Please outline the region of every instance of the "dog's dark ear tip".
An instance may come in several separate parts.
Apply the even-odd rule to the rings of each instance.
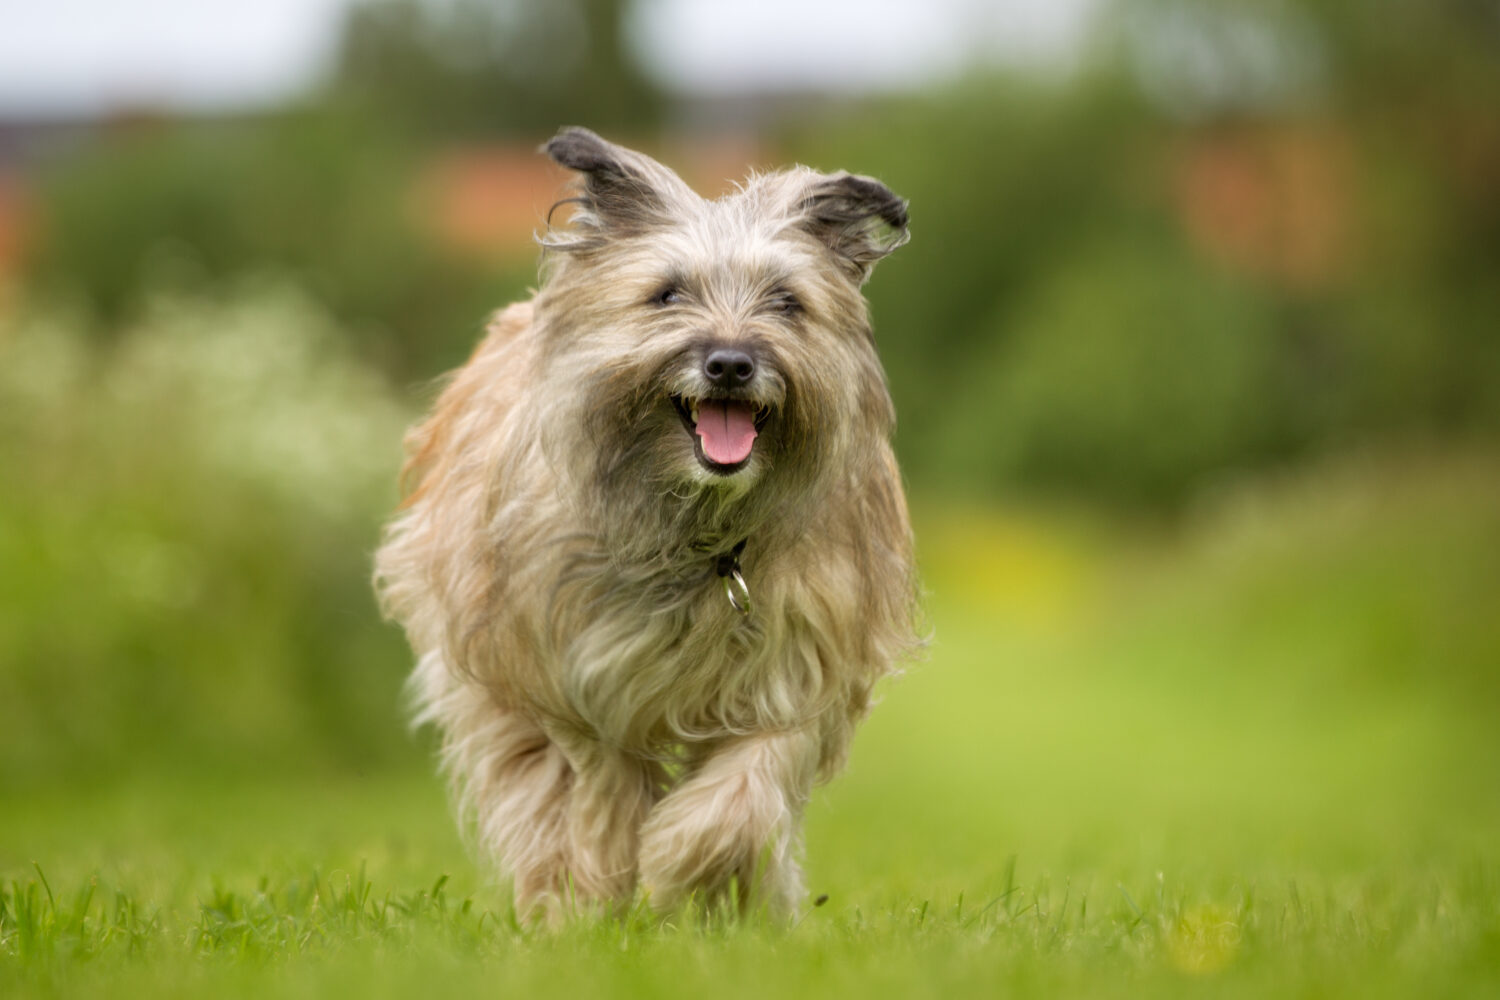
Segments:
[[[905,228],[908,223],[908,202],[894,193],[883,183],[872,178],[858,177],[850,177],[851,183],[869,200],[874,210],[885,222],[896,228]]]
[[[541,151],[563,166],[576,170],[586,172],[597,170],[614,161],[609,153],[610,147],[608,143],[591,130],[578,126],[566,126],[541,147]]]
[[[851,271],[862,281],[868,277],[872,264],[908,242],[908,202],[876,178],[843,172],[816,177],[798,208],[804,215],[804,224],[850,266]]]
[[[865,204],[868,211],[892,227],[898,229],[905,229],[909,222],[907,201],[896,194],[882,182],[873,178],[849,173],[840,173],[831,178],[834,189],[840,189],[851,200]]]
[[[906,229],[909,223],[908,202],[896,196],[892,202],[883,208],[880,213],[883,219],[895,229]]]

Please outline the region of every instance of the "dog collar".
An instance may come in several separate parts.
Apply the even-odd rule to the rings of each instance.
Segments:
[[[730,551],[716,556],[714,565],[715,573],[724,580],[725,593],[732,607],[743,616],[748,617],[751,609],[750,592],[742,572],[740,558],[749,538],[747,538],[737,543]]]

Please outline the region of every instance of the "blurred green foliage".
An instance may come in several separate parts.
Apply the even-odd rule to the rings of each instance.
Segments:
[[[799,158],[825,168],[847,166],[881,177],[912,202],[913,244],[885,264],[868,289],[902,422],[897,442],[910,477],[947,491],[1065,493],[1149,508],[1175,508],[1203,489],[1250,471],[1410,435],[1493,435],[1500,423],[1500,130],[1490,109],[1500,100],[1500,24],[1472,4],[1402,4],[1390,20],[1359,15],[1343,4],[1117,4],[1121,29],[1090,69],[1060,84],[979,78],[946,93],[918,95],[842,128],[795,130],[789,144]],[[1295,28],[1315,44],[1317,70],[1298,89],[1278,90],[1233,67],[1245,43],[1276,71],[1276,40]],[[1401,53],[1390,72],[1414,85],[1398,95],[1379,70],[1386,52]],[[1161,51],[1160,39],[1175,32],[1186,51]],[[1246,39],[1247,23],[1269,33]]]
[[[562,124],[586,120],[604,131],[654,125],[662,113],[663,99],[627,55],[622,41],[625,7],[617,0],[549,0],[545,3],[448,0],[440,6],[420,0],[387,0],[353,7],[346,26],[331,96],[349,114],[367,116],[410,138],[442,141],[521,133],[546,137]]]
[[[397,637],[379,623],[369,595],[367,558],[380,513],[394,502],[392,476],[406,415],[371,369],[351,357],[349,346],[319,306],[277,282],[247,281],[220,300],[153,295],[141,322],[104,350],[81,338],[77,318],[47,313],[0,327],[0,463],[14,471],[0,501],[0,787],[44,786],[60,776],[89,785],[155,769],[198,772],[364,768],[401,752],[398,690],[407,659]]]
[[[23,286],[41,298],[63,298],[87,310],[94,329],[106,340],[141,316],[150,289],[164,281],[212,293],[235,282],[245,270],[276,269],[291,275],[335,314],[359,350],[394,372],[433,372],[434,358],[460,359],[488,311],[536,274],[529,255],[506,272],[445,251],[419,226],[410,191],[419,156],[369,119],[313,108],[240,121],[162,123],[128,130],[60,163],[41,177],[43,233],[23,275]]]
[[[914,244],[884,265],[869,290],[903,423],[898,447],[912,479],[940,491],[1058,491],[1149,508],[1174,508],[1211,483],[1275,463],[1411,433],[1491,434],[1500,419],[1500,144],[1500,35],[1492,9],[1460,2],[1394,3],[1378,18],[1358,4],[1137,1],[1114,4],[1097,54],[1075,75],[1049,81],[987,76],[913,98],[865,102],[860,115],[816,115],[779,129],[777,157],[879,175],[913,202]],[[505,260],[479,260],[441,246],[411,195],[415,178],[436,153],[479,140],[533,145],[560,123],[578,121],[632,139],[664,119],[668,105],[623,55],[621,5],[599,0],[558,5],[386,2],[354,8],[332,81],[297,109],[245,120],[135,128],[82,149],[42,177],[43,238],[23,277],[37,295],[73,294],[108,332],[130,322],[159,273],[214,289],[248,268],[279,267],[330,308],[361,353],[404,382],[427,377],[461,360],[487,310],[521,294],[535,276],[533,247],[521,240]]]
[[[427,380],[463,359],[486,313],[535,282],[535,249],[524,241],[498,260],[447,248],[424,221],[413,185],[437,156],[472,143],[532,146],[559,124],[579,121],[633,142],[680,112],[620,54],[621,7],[601,0],[555,5],[398,2],[357,6],[332,79],[297,106],[235,120],[134,122],[102,130],[34,170],[39,232],[0,319],[0,458],[11,471],[0,511],[0,784],[42,784],[57,776],[104,781],[134,769],[355,769],[400,759],[398,688],[408,657],[399,635],[378,623],[366,576],[381,517],[394,502],[399,437]],[[773,158],[877,175],[912,202],[913,243],[880,266],[868,290],[901,421],[897,443],[914,496],[930,505],[1035,495],[1154,515],[1186,512],[1232,484],[1356,450],[1492,445],[1500,420],[1500,44],[1492,6],[1460,2],[1354,3],[1116,3],[1107,41],[1079,73],[1043,81],[985,74],[934,92],[772,122]],[[1368,607],[1332,605],[1331,631],[1370,628],[1368,671],[1395,670],[1407,631],[1380,632]],[[1382,591],[1381,608],[1473,610],[1462,595],[1490,591],[1442,583],[1438,590]],[[1477,677],[1494,645],[1484,635],[1449,652],[1462,677]],[[1348,558],[1324,582],[1332,593],[1365,571]],[[1476,553],[1495,552],[1493,530],[1469,518]],[[983,576],[972,563],[947,572],[949,582]],[[1319,607],[1320,589],[1286,598]],[[1442,647],[1423,624],[1420,649]],[[1295,234],[1313,224],[1312,252]]]

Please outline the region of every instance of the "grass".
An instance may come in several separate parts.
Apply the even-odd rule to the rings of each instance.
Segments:
[[[931,658],[894,684],[860,736],[849,772],[817,796],[809,814],[807,866],[813,898],[790,929],[752,920],[623,918],[540,935],[515,924],[502,889],[484,881],[453,830],[439,787],[420,760],[359,773],[143,774],[113,785],[0,793],[0,996],[322,996],[331,992],[639,996],[806,996],[858,990],[900,996],[1014,995],[1483,996],[1500,989],[1500,631],[1500,465],[1487,458],[1360,463],[1225,494],[1172,531],[949,510],[931,512],[920,529],[937,639]]]
[[[1254,995],[1295,990],[1363,996],[1459,993],[1493,983],[1496,940],[1494,881],[1476,872],[1462,878],[1245,888],[1220,902],[1188,902],[1199,890],[1157,878],[1133,888],[1119,883],[1091,893],[1044,880],[1006,884],[987,899],[911,900],[806,914],[790,932],[758,925],[681,922],[661,926],[641,915],[614,923],[582,923],[553,936],[529,934],[473,899],[448,896],[444,878],[411,893],[380,892],[360,873],[322,878],[315,875],[241,891],[214,885],[181,917],[150,911],[122,891],[95,903],[96,885],[87,883],[75,899],[53,900],[33,881],[6,894],[11,933],[6,946],[26,969],[10,986],[47,993],[169,992],[212,985],[215,994],[252,995],[296,985],[314,992],[335,982],[377,993],[403,993],[440,975],[443,989],[575,995],[805,994],[840,988],[880,986],[907,996],[1001,987],[1067,989],[1098,996],[1180,991],[1207,981]]]

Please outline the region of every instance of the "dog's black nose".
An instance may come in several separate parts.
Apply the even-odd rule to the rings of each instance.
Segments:
[[[755,373],[755,364],[750,355],[741,350],[729,348],[719,348],[710,352],[704,361],[703,370],[708,379],[718,388],[729,389],[742,387],[750,382]]]

